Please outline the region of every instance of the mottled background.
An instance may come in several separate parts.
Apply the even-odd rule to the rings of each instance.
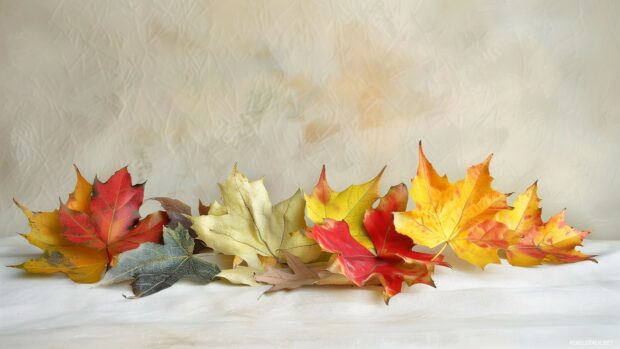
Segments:
[[[299,188],[310,191],[323,164],[328,165],[328,176],[336,189],[373,177],[383,165],[388,165],[383,187],[413,178],[417,163],[417,143],[421,139],[438,170],[454,179],[462,177],[466,167],[495,152],[492,168],[498,190],[520,192],[538,178],[546,217],[567,206],[569,222],[580,228],[593,230],[592,238],[619,238],[620,76],[620,1],[381,1],[14,1],[0,0],[0,202],[1,236],[26,231],[26,220],[10,200],[13,196],[36,210],[52,209],[70,190],[75,179],[71,165],[76,163],[88,178],[105,177],[127,163],[137,181],[148,179],[147,196],[168,195],[194,203],[200,198],[209,202],[217,197],[217,183],[227,175],[235,162],[251,177],[263,176],[275,202]]]

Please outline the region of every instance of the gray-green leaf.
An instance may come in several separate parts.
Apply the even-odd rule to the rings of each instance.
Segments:
[[[171,286],[183,277],[198,283],[205,284],[210,282],[220,271],[217,265],[208,262],[197,255],[193,255],[194,241],[186,228],[179,224],[175,230],[164,226],[164,245],[152,243],[143,243],[136,249],[120,254],[118,264],[106,274],[102,282],[104,285],[116,283],[132,279],[133,298],[148,296]]]

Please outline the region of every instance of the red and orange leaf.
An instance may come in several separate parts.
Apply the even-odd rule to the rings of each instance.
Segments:
[[[64,238],[76,244],[107,252],[110,262],[115,255],[133,249],[145,242],[160,242],[162,235],[162,227],[169,221],[165,213],[159,212],[148,215],[144,220],[140,221],[139,209],[142,204],[144,195],[144,184],[132,185],[131,177],[127,169],[123,168],[115,173],[107,182],[101,182],[96,179],[90,204],[90,212],[86,213],[73,210],[64,204],[60,211],[60,221],[64,228]]]
[[[580,231],[573,228],[565,223],[565,211],[562,211],[552,218],[542,226],[537,229],[532,229],[521,239],[514,245],[510,246],[506,254],[508,259],[511,264],[519,266],[530,266],[545,263],[571,263],[586,260],[596,261],[594,257],[575,250],[576,246],[581,246],[582,240],[591,232],[585,231]]]
[[[100,239],[96,226],[92,222],[89,214],[77,211],[73,211],[65,205],[61,205],[60,212],[59,211],[60,222],[64,230],[63,234],[66,239],[74,243],[92,248],[101,250],[106,248],[106,243]]]
[[[513,210],[500,212],[496,215],[496,219],[504,224],[510,230],[511,244],[506,251],[506,256],[511,265],[522,266],[532,266],[544,263],[568,263],[589,260],[595,261],[594,257],[575,250],[590,232],[577,230],[566,224],[565,219],[565,211],[561,211],[544,224],[541,218],[540,200],[537,194],[537,183],[533,183],[525,193],[519,196],[515,202]]]
[[[347,278],[360,287],[372,278],[377,276],[384,288],[384,299],[387,305],[390,298],[401,291],[403,280],[410,285],[414,283],[422,283],[434,286],[431,275],[433,269],[432,264],[418,263],[405,263],[402,259],[377,257],[352,237],[347,223],[343,221],[336,221],[327,218],[323,224],[315,225],[307,234],[317,241],[324,250],[336,254],[340,270]]]
[[[315,225],[308,235],[314,238],[324,250],[337,254],[340,271],[356,285],[361,286],[376,276],[384,287],[384,298],[387,303],[391,297],[400,292],[404,280],[410,285],[417,283],[433,285],[431,277],[435,264],[447,265],[443,262],[443,257],[419,252],[411,251],[414,244],[410,238],[395,232],[392,213],[405,210],[408,201],[407,189],[404,184],[391,187],[385,196],[381,198],[376,208],[369,208],[365,213],[363,221],[364,228],[372,243],[376,254],[372,252],[353,238],[346,222],[329,220],[322,225]]]
[[[110,177],[107,182],[100,182],[96,177],[93,188],[93,195],[91,203],[92,221],[96,226],[100,239],[109,245],[119,241],[127,234],[140,218],[139,209],[143,201],[144,195],[144,184],[132,185],[131,176],[125,167]]]
[[[162,234],[162,227],[167,224],[168,219],[166,214],[163,212],[155,212],[148,215],[137,224],[134,228],[129,230],[120,238],[109,243],[108,248],[109,253],[113,256],[123,252],[137,248],[141,244],[147,242],[157,242],[161,240]]]

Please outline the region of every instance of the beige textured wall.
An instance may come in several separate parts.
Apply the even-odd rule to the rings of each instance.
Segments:
[[[216,199],[218,182],[226,176],[235,162],[252,177],[265,176],[275,202],[300,187],[310,191],[324,162],[335,188],[372,177],[384,165],[388,165],[383,187],[413,178],[417,162],[416,144],[421,138],[433,163],[452,178],[461,177],[467,166],[494,152],[493,171],[499,191],[522,191],[538,178],[546,217],[567,206],[569,221],[579,228],[593,230],[593,238],[620,238],[620,178],[620,1],[401,1],[38,1],[0,0],[0,204],[1,236],[26,231],[26,221],[10,201],[13,196],[37,210],[51,209],[70,191],[73,181],[72,162],[80,166],[87,177],[106,176],[127,163],[137,180],[148,179],[147,196],[170,195],[191,202]]]

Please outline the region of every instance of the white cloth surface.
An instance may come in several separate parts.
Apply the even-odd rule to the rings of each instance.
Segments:
[[[61,276],[33,276],[11,268],[0,268],[0,348],[42,348],[136,348],[283,347],[325,348],[332,347],[448,347],[513,348],[616,347],[620,345],[620,241],[586,241],[583,251],[598,255],[598,264],[590,262],[532,268],[516,268],[505,264],[488,266],[485,272],[451,259],[454,269],[440,268],[435,277],[437,289],[417,284],[394,297],[388,307],[383,304],[380,289],[373,287],[361,289],[350,287],[310,287],[260,296],[267,287],[234,286],[220,282],[202,286],[183,281],[153,296],[134,300],[123,299],[122,294],[131,294],[128,284],[103,287],[75,284]],[[34,250],[18,237],[0,238],[0,265],[11,265],[25,260]]]

